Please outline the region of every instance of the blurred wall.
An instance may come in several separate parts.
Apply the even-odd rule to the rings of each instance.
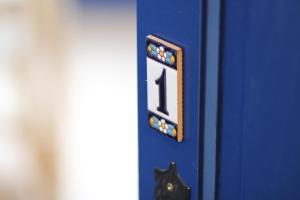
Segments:
[[[37,1],[39,0],[31,0],[15,1],[2,0],[0,3],[0,26],[5,30],[2,36],[2,51],[0,57],[2,72],[5,72],[4,85],[3,90],[9,88],[9,92],[16,94],[11,98],[17,103],[7,111],[7,113],[1,115],[0,136],[5,142],[0,145],[0,150],[11,149],[5,153],[7,158],[3,155],[2,159],[3,163],[0,163],[0,199],[9,200],[46,199],[55,199],[57,188],[57,167],[56,145],[58,126],[59,122],[58,117],[63,115],[64,81],[63,49],[61,42],[63,35],[63,28],[60,20],[62,15],[59,9],[59,1],[49,0]],[[4,128],[9,120],[10,128]],[[8,168],[2,167],[4,162]],[[5,34],[5,32],[10,32],[13,34]],[[4,91],[0,91],[5,96]],[[9,162],[5,159],[10,159]]]
[[[114,5],[114,7],[122,6],[122,7],[126,6],[127,7],[134,7],[136,1],[134,0],[78,0],[80,4],[80,5],[87,6],[93,6],[97,5],[99,6]]]
[[[131,1],[96,1],[58,0],[0,0],[0,160],[0,200],[50,200],[121,199],[137,199],[137,117],[136,54],[135,3]]]
[[[99,3],[97,6],[87,7],[78,4],[69,23],[70,27],[68,38],[69,49],[68,53],[69,69],[69,83],[68,126],[63,137],[63,148],[61,156],[63,173],[63,199],[137,199],[138,190],[137,185],[137,120],[136,49],[135,6],[107,6]]]

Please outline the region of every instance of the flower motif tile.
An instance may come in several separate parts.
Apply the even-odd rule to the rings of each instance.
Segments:
[[[172,52],[165,50],[165,48],[166,47],[157,45],[150,43],[149,42],[147,49],[148,55],[153,58],[158,60],[164,63],[171,65],[175,64],[176,60],[175,56]]]
[[[177,132],[176,127],[172,124],[165,121],[165,119],[159,119],[157,116],[151,115],[149,119],[149,125],[153,128],[159,131],[164,134],[165,134],[174,138],[177,136]]]
[[[147,86],[147,99],[148,123],[151,128],[162,134],[179,142],[183,141],[184,132],[183,119],[183,76],[183,48],[175,44],[149,34],[146,38],[146,43],[145,48],[146,58],[147,78],[146,82]]]

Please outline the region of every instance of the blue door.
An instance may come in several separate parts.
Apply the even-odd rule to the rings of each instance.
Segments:
[[[198,0],[190,0],[186,1],[178,0],[169,1],[161,0],[141,0],[137,1],[138,11],[138,69],[139,125],[139,169],[140,193],[139,195],[141,200],[151,200],[155,199],[155,189],[157,185],[155,178],[155,170],[167,170],[173,162],[175,162],[177,171],[184,184],[191,189],[191,199],[198,199],[200,193],[199,186],[201,178],[201,155],[200,157],[202,139],[200,135],[201,127],[201,108],[200,104],[202,83],[201,79],[202,73],[201,69],[202,39],[202,22],[203,18],[202,5],[202,1]],[[157,132],[149,126],[148,110],[147,105],[148,101],[147,94],[147,36],[151,35],[178,46],[183,49],[183,76],[184,82],[183,86],[184,128],[184,140],[180,142]]]
[[[171,1],[161,0],[138,0],[138,44],[139,152],[139,195],[141,200],[187,200],[300,200],[300,169],[300,0],[175,0]],[[151,81],[147,75],[149,42],[149,36],[163,42],[153,44],[173,44],[183,52],[182,62],[183,76],[183,138],[180,142],[164,135],[149,126],[149,81]],[[161,90],[165,75],[163,71],[157,78]],[[179,191],[175,196],[171,195]]]
[[[222,62],[223,80],[221,126],[219,136],[219,163],[217,192],[218,199],[243,200],[293,200],[300,199],[300,91],[300,1],[296,0],[225,0],[223,7]]]

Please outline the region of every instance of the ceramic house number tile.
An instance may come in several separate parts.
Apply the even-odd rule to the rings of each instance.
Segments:
[[[170,137],[180,142],[183,140],[183,61],[182,63],[183,55],[182,48],[154,36],[150,35],[147,38],[147,89],[148,111],[148,118],[150,127],[165,135]]]

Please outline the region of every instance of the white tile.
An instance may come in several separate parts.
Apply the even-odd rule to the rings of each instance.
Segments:
[[[147,96],[148,104],[148,110],[170,121],[177,124],[178,123],[178,119],[177,112],[178,114],[177,105],[177,93],[178,95],[177,86],[177,70],[173,69],[154,60],[149,58],[147,58],[147,92],[148,98]],[[169,115],[167,115],[157,110],[157,108],[159,105],[159,88],[155,81],[156,80],[161,76],[163,69],[166,69],[166,87],[167,105],[167,109],[169,113]]]

